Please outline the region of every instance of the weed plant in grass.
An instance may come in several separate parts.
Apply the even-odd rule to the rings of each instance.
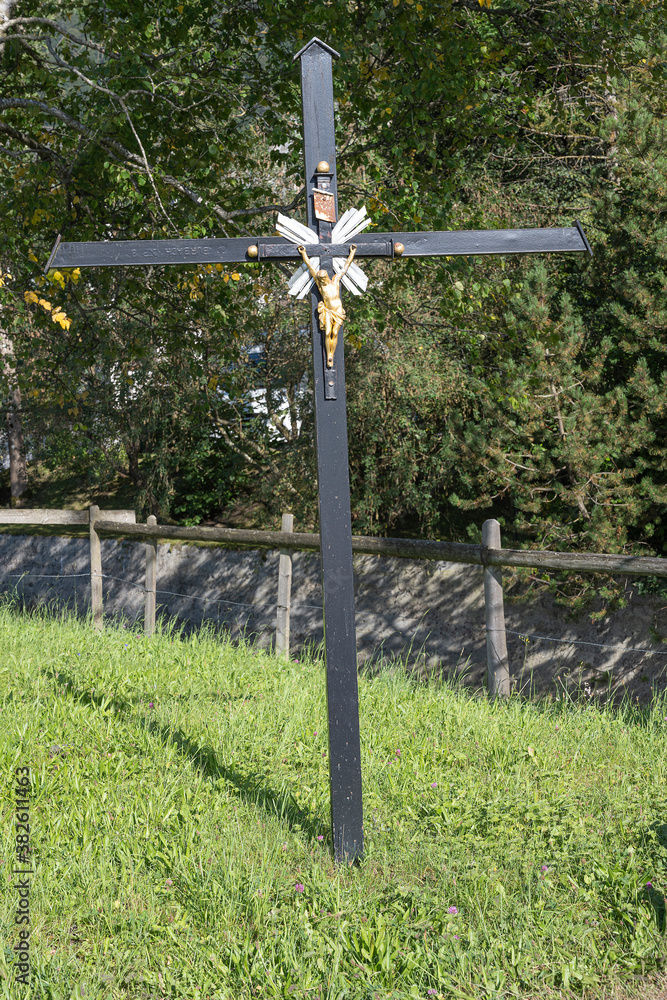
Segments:
[[[206,632],[185,639],[167,631],[150,639],[119,628],[97,634],[85,623],[19,614],[9,607],[0,610],[0,832],[0,995],[4,998],[176,998],[184,1000],[279,997],[337,998],[406,997],[498,998],[650,996],[649,981],[659,980],[664,959],[667,838],[664,748],[667,710],[662,702],[647,710],[519,701],[495,705],[445,684],[417,684],[399,669],[360,679],[366,854],[359,868],[335,868],[331,860],[324,669],[318,661],[285,662],[245,646],[228,645]],[[31,841],[35,872],[31,888],[32,992],[13,982],[16,895],[10,876],[14,855],[14,768],[31,768]]]

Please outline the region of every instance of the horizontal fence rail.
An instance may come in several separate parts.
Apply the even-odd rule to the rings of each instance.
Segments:
[[[39,509],[40,508],[27,509],[14,508],[16,509],[0,509],[0,525],[50,526],[71,525],[88,525],[90,521],[90,513],[88,509],[79,511],[69,510]],[[109,519],[123,523],[134,523],[137,518],[134,510],[105,510],[101,512]]]
[[[494,549],[483,545],[438,541],[360,536],[352,536],[352,552],[396,557],[401,558],[438,560],[484,566],[513,566],[596,573],[635,575],[667,576],[667,560],[660,557],[644,557],[609,554],[569,553],[541,550]],[[95,523],[95,529],[101,534],[119,537],[157,538],[170,540],[212,542],[277,549],[306,550],[320,550],[320,535],[313,533],[285,532],[236,529],[217,527],[190,527],[132,524],[121,524],[110,519],[102,518]]]

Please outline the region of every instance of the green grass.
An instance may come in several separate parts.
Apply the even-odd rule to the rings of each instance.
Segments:
[[[0,942],[0,997],[173,998],[188,1000],[264,997],[328,998],[443,997],[451,998],[649,997],[649,981],[660,982],[664,954],[667,826],[665,807],[665,707],[608,709],[565,702],[535,704],[517,699],[495,706],[454,687],[416,683],[399,670],[359,679],[367,855],[359,868],[334,868],[329,840],[324,669],[317,660],[286,664],[249,648],[227,646],[206,633],[184,640],[164,633],[151,640],[118,628],[97,636],[85,623],[21,616],[8,607],[0,610]],[[14,856],[14,768],[31,767],[32,927],[33,990],[12,983],[16,891],[7,880]]]

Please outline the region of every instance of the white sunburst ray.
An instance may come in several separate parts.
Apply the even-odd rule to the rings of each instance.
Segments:
[[[358,296],[365,292],[368,284],[368,278],[362,269],[352,262],[347,272],[341,279],[343,286],[348,289],[351,293]],[[333,265],[335,272],[340,274],[345,264],[344,258],[333,258]]]
[[[302,300],[310,290],[314,284],[314,280],[310,275],[306,265],[302,264],[293,274],[290,280],[288,294]],[[311,262],[315,268],[319,267],[320,258],[313,258]]]
[[[319,242],[319,236],[308,227],[297,221],[289,218],[279,213],[277,219],[276,228],[279,234],[284,236],[291,241],[298,244],[303,243],[314,244]]]
[[[276,229],[278,233],[297,245],[304,243],[311,244],[319,242],[319,236],[306,226],[279,213],[277,220]],[[288,295],[303,299],[313,285],[313,280],[310,276],[305,264],[301,264],[290,277],[288,287]],[[315,266],[319,266],[319,258],[314,258],[313,262]]]
[[[362,209],[356,210],[352,209],[343,215],[332,232],[332,242],[337,242],[338,240],[347,241],[367,227],[371,223],[371,219],[366,214],[366,207],[362,205]]]
[[[343,215],[332,232],[332,242],[339,240],[349,241],[369,225],[371,220],[366,213],[366,207],[362,206],[359,210],[351,209]],[[353,262],[350,266],[347,273],[341,279],[343,286],[356,295],[360,295],[365,292],[368,284],[368,278],[361,268]],[[335,272],[340,274],[346,261],[342,258],[333,258],[333,264]]]
[[[347,210],[335,225],[332,231],[332,242],[336,242],[342,239],[345,239],[345,233],[351,226],[352,217],[357,214],[357,210],[353,208]]]

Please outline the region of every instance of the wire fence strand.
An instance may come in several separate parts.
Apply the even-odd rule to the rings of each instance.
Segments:
[[[508,634],[516,635],[523,639],[530,639],[547,641],[565,645],[569,644],[591,646],[595,647],[612,649],[623,652],[630,652],[645,653],[661,655],[667,655],[667,650],[661,650],[627,647],[604,643],[598,643],[590,641],[579,640],[568,638],[556,638],[536,635],[505,629]]]
[[[84,577],[90,579],[90,573],[70,574],[33,574],[24,572],[20,574],[0,574],[0,578],[12,578],[21,579],[25,577],[29,577],[37,579],[63,579],[80,578]]]
[[[571,638],[543,636],[505,628],[507,634],[517,636],[522,639],[550,642],[560,645],[575,645],[614,650],[621,653],[636,653],[667,656],[667,650],[630,647],[609,643],[601,643]],[[252,608],[277,610],[277,603],[269,602],[240,602],[218,597],[202,596],[161,590],[156,590],[156,594],[212,604],[222,604],[242,608]],[[0,579],[76,579],[83,578],[90,579],[90,573],[37,574],[36,573],[0,573]],[[146,594],[145,586],[129,580],[103,573],[101,578],[137,589]],[[298,603],[290,605],[292,612],[302,609],[322,612],[322,606]],[[411,617],[401,616],[405,622],[411,621],[420,622],[425,626],[437,624],[433,622],[425,622],[423,617]],[[373,612],[364,611],[358,612],[359,616],[373,614]],[[439,622],[438,628],[448,623]]]

